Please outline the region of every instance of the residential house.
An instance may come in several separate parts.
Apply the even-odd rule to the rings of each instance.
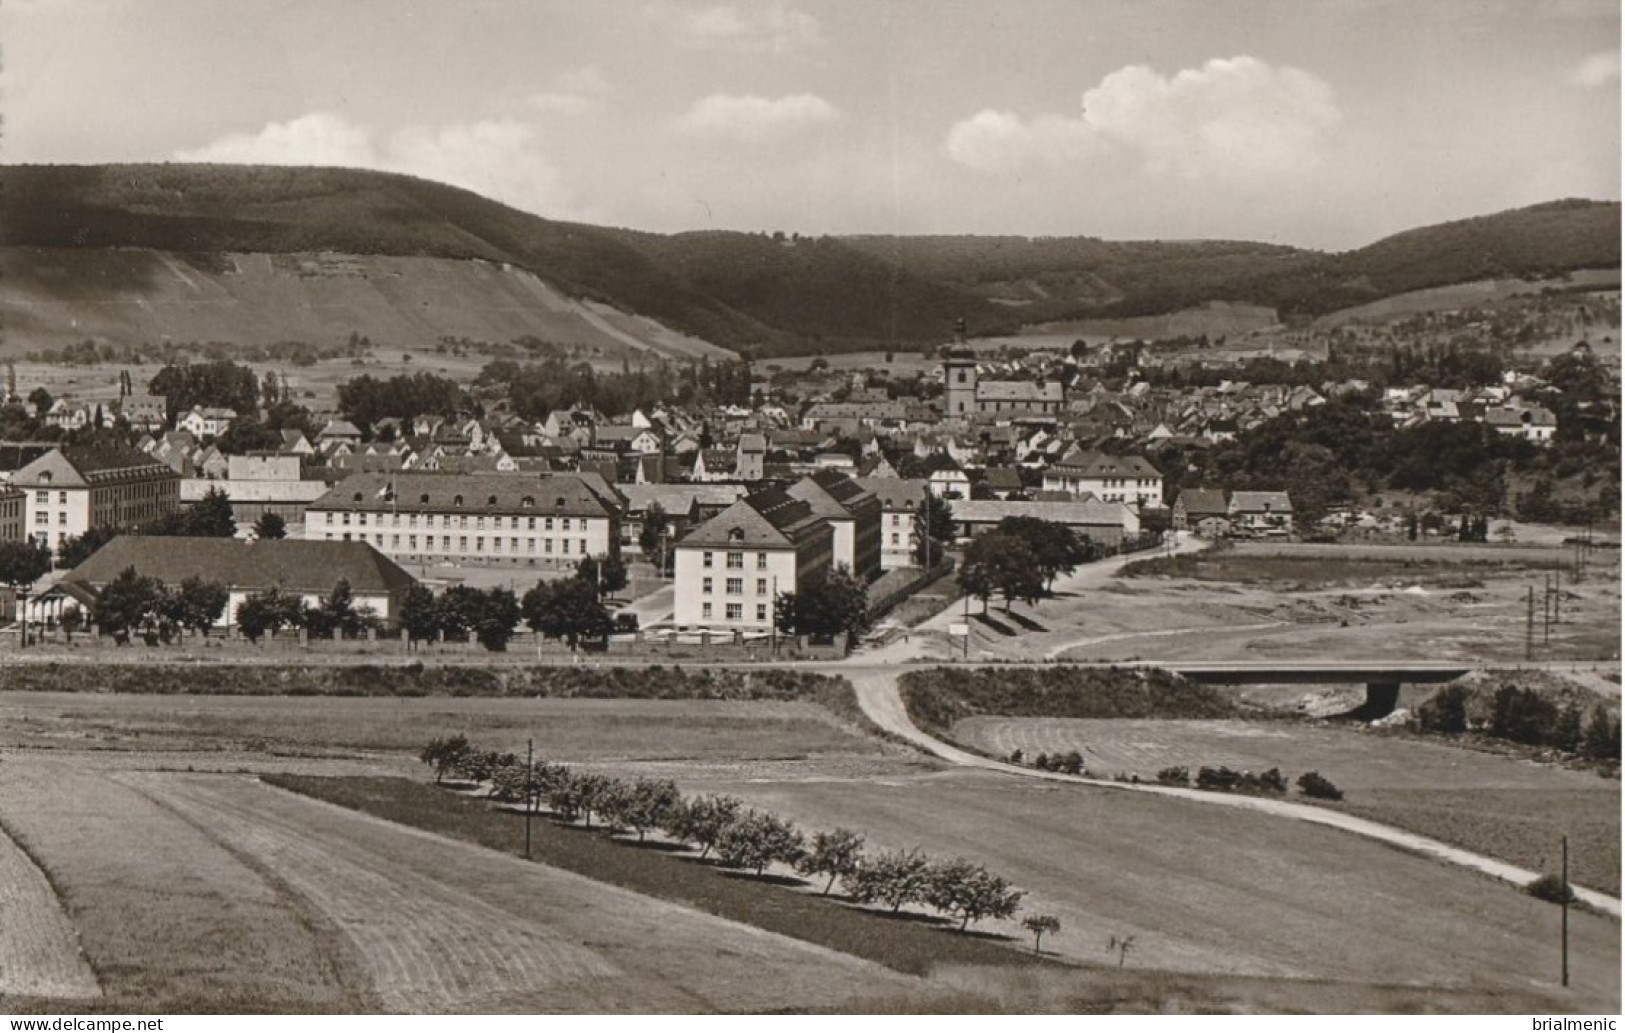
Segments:
[[[1293,527],[1293,508],[1288,493],[1268,491],[1237,491],[1231,493],[1228,510],[1229,518],[1235,528],[1252,532],[1290,532]]]
[[[1229,533],[1231,523],[1229,504],[1222,490],[1212,489],[1189,488],[1181,490],[1172,508],[1172,525],[1174,529],[1194,531],[1206,537],[1219,537]]]
[[[690,532],[675,548],[674,619],[679,628],[731,632],[754,637],[768,636],[774,630],[777,594],[794,591],[812,579],[828,572],[832,566],[834,532],[829,523],[814,513],[810,505],[777,489],[746,497]]]
[[[1162,476],[1148,460],[1139,455],[1112,455],[1075,448],[1044,473],[1043,489],[1093,495],[1105,502],[1126,502],[1139,507],[1159,507],[1163,505]]]

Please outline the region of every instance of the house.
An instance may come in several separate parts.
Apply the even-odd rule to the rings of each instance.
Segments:
[[[188,431],[198,438],[217,437],[225,433],[238,418],[237,411],[227,408],[195,406],[177,420],[177,427]]]
[[[963,470],[956,467],[934,470],[929,477],[930,490],[934,496],[944,499],[968,499],[971,495],[969,478]]]
[[[1067,491],[1076,494],[1091,494],[1106,502],[1126,502],[1136,506],[1157,508],[1163,505],[1162,476],[1148,460],[1138,455],[1112,455],[1075,448],[1045,472],[1042,485],[1045,490]]]
[[[740,435],[737,445],[734,476],[741,481],[758,481],[762,479],[767,449],[767,437],[759,433],[746,433]]]
[[[388,556],[414,562],[491,562],[536,566],[539,562],[571,567],[585,556],[604,556],[620,543],[618,524],[625,500],[601,477],[582,473],[545,475],[414,473],[356,474],[340,482],[310,505],[306,515],[306,537],[312,540],[369,542]]]
[[[216,627],[231,627],[239,605],[249,596],[273,589],[301,596],[309,606],[320,605],[340,579],[349,583],[357,609],[370,609],[388,628],[398,625],[401,606],[417,579],[367,543],[285,540],[245,542],[234,539],[119,535],[62,578],[62,585],[78,586],[82,593],[96,594],[128,568],[173,586],[192,576],[226,585],[230,596]]]
[[[76,537],[93,527],[138,528],[156,521],[179,508],[179,475],[167,465],[137,451],[79,446],[69,446],[52,450],[15,472],[10,484],[27,492],[25,520],[28,535],[43,546],[54,549],[67,538]]]
[[[360,430],[352,422],[339,418],[329,420],[316,437],[318,445],[342,444],[352,446],[360,445],[362,436]]]
[[[1230,520],[1236,528],[1254,532],[1291,532],[1293,525],[1293,509],[1288,493],[1272,491],[1236,491],[1231,494],[1228,510]]]
[[[832,568],[834,532],[829,523],[814,513],[810,505],[781,491],[771,490],[746,497],[693,530],[675,547],[674,620],[679,628],[723,631],[758,637],[774,632],[776,597],[828,572]]]
[[[1504,407],[1488,408],[1484,410],[1483,422],[1500,434],[1511,437],[1517,437],[1538,444],[1545,444],[1551,441],[1557,431],[1557,419],[1551,411],[1538,406],[1524,408]]]
[[[858,578],[868,580],[878,577],[882,569],[882,503],[846,474],[833,470],[820,470],[792,484],[786,491],[789,496],[808,504],[813,512],[828,522],[833,530],[833,563],[847,568]]]
[[[1026,489],[1018,470],[1012,467],[993,467],[985,471],[980,487],[1000,500],[1009,499],[1011,495],[1024,493]]]
[[[929,491],[929,482],[925,479],[906,479],[876,476],[867,478],[855,478],[856,483],[879,500],[881,507],[881,570],[887,571],[916,565],[914,554],[914,536],[916,515]]]
[[[660,455],[664,448],[660,437],[654,430],[633,426],[606,425],[595,428],[591,448],[618,453],[628,452],[646,455]]]
[[[673,541],[680,540],[690,528],[716,515],[746,495],[745,486],[736,484],[628,484],[617,486],[617,490],[625,499],[625,507],[620,524],[621,542],[624,549],[636,552],[646,515],[653,506],[658,505],[667,517],[670,537]]]
[[[1218,537],[1228,533],[1230,529],[1230,514],[1229,505],[1222,490],[1193,488],[1182,490],[1172,507],[1172,527],[1177,530],[1191,530],[1208,537]]]

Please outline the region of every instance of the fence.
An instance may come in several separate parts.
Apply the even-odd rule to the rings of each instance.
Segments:
[[[876,622],[900,602],[950,574],[955,570],[955,563],[951,556],[946,558],[928,570],[922,571],[918,577],[889,591],[870,603],[870,618]]]

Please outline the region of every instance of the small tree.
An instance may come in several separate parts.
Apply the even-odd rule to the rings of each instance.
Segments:
[[[630,784],[623,784],[623,790],[615,797],[611,821],[621,827],[628,828],[636,832],[640,842],[644,841],[647,832],[664,827],[675,809],[682,801],[675,782],[668,780],[639,778]]]
[[[262,514],[253,526],[255,538],[259,540],[281,540],[286,538],[287,532],[285,520],[275,512],[268,510]]]
[[[432,591],[423,585],[414,583],[409,589],[401,607],[400,618],[401,625],[411,641],[432,640],[437,636],[441,628],[439,611]]]
[[[927,494],[915,514],[912,533],[912,557],[916,565],[922,567],[933,567],[942,562],[949,548],[954,544],[956,527],[952,505],[947,501]]]
[[[1526,892],[1538,899],[1557,904],[1574,903],[1577,898],[1571,886],[1558,874],[1548,873],[1540,876],[1526,885]]]
[[[200,635],[205,634],[218,623],[229,601],[229,589],[219,582],[203,580],[200,576],[194,575],[183,580],[173,597],[174,607],[172,616],[175,622],[183,628]]]
[[[809,848],[797,866],[798,873],[809,876],[824,875],[829,879],[821,893],[828,895],[837,879],[845,876],[854,871],[861,860],[864,837],[851,829],[837,828],[831,831],[821,831],[813,834]]]
[[[265,633],[274,633],[285,628],[299,628],[305,625],[306,607],[302,597],[284,592],[274,586],[265,592],[250,595],[239,604],[235,616],[237,625],[245,636],[256,644]]]
[[[811,578],[794,593],[781,593],[776,610],[781,628],[795,634],[833,636],[844,633],[854,640],[868,630],[871,622],[867,591],[863,585],[844,565],[821,577]]]
[[[1042,936],[1046,934],[1058,934],[1061,928],[1060,919],[1056,916],[1044,914],[1045,915],[1031,915],[1023,919],[1022,926],[1034,934],[1035,939],[1034,946],[1034,954],[1041,953],[1040,946]]]
[[[593,585],[577,577],[552,582],[540,581],[523,598],[519,610],[529,628],[548,637],[565,639],[573,651],[581,638],[606,636],[613,628],[612,622]]]
[[[965,931],[970,922],[988,918],[1008,918],[1015,915],[1024,892],[1012,888],[1007,880],[990,872],[983,866],[960,858],[932,865],[927,872],[923,901],[936,910],[960,921],[960,930]]]
[[[45,548],[32,539],[21,541],[0,541],[0,582],[15,589],[19,589],[31,585],[51,569],[51,553]]]
[[[742,800],[732,797],[717,795],[708,795],[683,802],[673,808],[667,820],[664,830],[676,840],[699,847],[702,860],[715,848],[723,832],[743,810]]]
[[[669,539],[671,523],[669,516],[659,502],[651,504],[645,512],[639,535],[639,546],[643,553],[663,576],[667,574],[670,564],[671,552]]]
[[[1465,686],[1451,684],[1441,688],[1417,708],[1417,722],[1424,731],[1446,734],[1459,734],[1465,732],[1468,726],[1467,709],[1470,692]]]
[[[229,538],[235,537],[237,528],[229,496],[220,488],[211,488],[186,514],[181,533],[193,536]]]
[[[607,598],[626,588],[629,583],[626,567],[618,554],[612,553],[604,557],[587,556],[582,558],[577,565],[575,577],[593,586],[599,598]]]
[[[420,761],[433,767],[437,784],[442,782],[445,775],[461,764],[466,756],[473,749],[465,735],[459,734],[451,737],[437,737],[429,742],[419,753]]]
[[[880,903],[888,907],[895,915],[904,905],[923,901],[927,890],[930,864],[926,857],[917,849],[906,851],[890,851],[871,858],[866,858],[841,880],[853,901],[864,904]]]
[[[1106,948],[1107,953],[1116,953],[1119,960],[1119,968],[1124,967],[1128,954],[1134,949],[1135,941],[1135,935],[1120,936],[1113,934],[1109,939]]]
[[[148,621],[164,598],[163,586],[153,578],[141,576],[132,565],[126,568],[102,589],[94,605],[93,621],[103,634],[112,634],[118,642],[127,641],[131,629],[140,627]]]
[[[64,539],[59,545],[57,552],[58,566],[64,569],[73,569],[87,560],[104,545],[117,536],[119,532],[113,527],[104,525],[90,528],[80,535]]]
[[[716,843],[718,858],[728,867],[753,869],[758,876],[763,874],[767,865],[775,861],[795,865],[803,854],[803,836],[791,823],[769,814],[752,810],[738,817],[724,828]]]
[[[1304,774],[1297,779],[1297,785],[1303,794],[1312,798],[1334,800],[1342,800],[1343,792],[1328,779],[1316,772],[1311,771]]]

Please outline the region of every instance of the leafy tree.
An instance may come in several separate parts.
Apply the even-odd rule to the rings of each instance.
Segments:
[[[104,545],[120,534],[117,529],[108,525],[103,525],[89,528],[82,534],[64,539],[58,546],[58,566],[64,569],[73,569],[87,560]]]
[[[253,526],[255,539],[268,541],[285,539],[287,535],[286,522],[279,514],[268,510],[262,514]]]
[[[437,737],[429,742],[419,753],[420,761],[433,767],[435,771],[437,785],[443,780],[444,776],[458,766],[473,749],[465,735],[459,734],[451,737]]]
[[[464,390],[453,380],[424,372],[396,376],[382,381],[367,374],[340,384],[337,390],[340,411],[365,431],[380,420],[391,417],[409,421],[420,415],[453,416],[465,404]]]
[[[670,517],[659,503],[655,502],[646,510],[639,534],[639,546],[644,554],[662,575],[667,574],[670,566],[671,554],[671,544],[669,540],[671,525]]]
[[[42,386],[38,386],[31,391],[27,400],[34,409],[36,417],[43,417],[50,409],[54,403],[55,399],[47,389]]]
[[[239,413],[248,413],[256,410],[260,397],[258,381],[251,368],[225,360],[164,366],[149,382],[148,389],[151,394],[166,398],[166,425],[173,427],[178,416],[196,406],[229,408]]]
[[[647,832],[665,827],[675,809],[682,801],[674,781],[645,778],[639,778],[631,783],[622,783],[612,803],[609,818],[615,825],[636,831],[640,842],[644,840]]]
[[[867,588],[843,566],[820,577],[812,577],[794,593],[781,593],[776,603],[775,617],[781,631],[791,634],[834,636],[845,632],[853,641],[869,629],[871,622]]]
[[[497,586],[484,591],[484,604],[473,630],[477,640],[487,651],[504,652],[521,618],[520,606],[512,590],[505,587]]]
[[[752,810],[738,817],[723,829],[716,843],[718,858],[728,867],[753,869],[757,875],[763,874],[767,865],[776,861],[793,865],[800,860],[803,849],[803,836],[791,823],[769,814]]]
[[[430,640],[435,638],[441,629],[440,612],[432,591],[424,585],[413,583],[403,601],[399,619],[410,640]]]
[[[918,849],[906,851],[889,851],[864,860],[848,875],[841,879],[849,897],[860,904],[881,903],[896,914],[904,905],[924,901],[928,886],[930,863]]]
[[[204,580],[201,576],[193,575],[184,579],[173,596],[172,619],[180,626],[197,634],[203,634],[216,625],[223,614],[229,601],[229,589],[219,582]]]
[[[814,834],[807,850],[797,866],[797,872],[809,876],[824,875],[829,878],[822,892],[824,896],[830,892],[836,880],[854,871],[861,859],[864,840],[863,834],[845,828],[837,828],[831,831],[821,831]]]
[[[1016,516],[1003,519],[995,529],[994,533],[1016,537],[1027,545],[1035,561],[1046,592],[1052,587],[1054,579],[1060,574],[1070,574],[1081,564],[1091,559],[1091,550],[1066,525],[1033,517]]]
[[[211,487],[186,515],[184,533],[192,536],[230,538],[236,536],[237,528],[229,496],[221,489]]]
[[[531,629],[548,637],[565,639],[573,651],[582,637],[595,638],[608,634],[613,628],[612,621],[593,585],[578,578],[551,581],[540,581],[524,596],[520,606],[520,614]]]
[[[912,534],[913,556],[915,564],[921,567],[931,567],[940,562],[955,542],[956,532],[953,509],[950,502],[928,494],[915,514]]]
[[[997,589],[992,569],[985,561],[985,553],[978,551],[974,554],[967,549],[967,554],[956,575],[956,582],[961,593],[979,599],[982,603],[984,615],[986,614],[989,600]],[[971,549],[975,549],[974,541]]]
[[[1446,734],[1461,734],[1468,728],[1467,705],[1471,692],[1463,685],[1447,685],[1440,689],[1418,707],[1417,718],[1420,727],[1425,731]]]
[[[352,637],[363,629],[364,623],[354,606],[352,587],[346,578],[340,578],[318,606],[307,610],[305,627],[313,637]]]
[[[993,531],[977,537],[965,552],[964,569],[975,573],[962,574],[962,585],[972,584],[980,591],[972,593],[986,601],[986,596],[978,593],[990,586],[1004,596],[1006,613],[1016,599],[1035,604],[1044,589],[1039,562],[1026,542],[1018,537]]]
[[[0,541],[0,582],[15,588],[22,588],[31,585],[51,569],[51,556],[50,551],[32,539],[20,541]]]
[[[1328,779],[1317,772],[1312,771],[1301,775],[1297,781],[1297,785],[1303,794],[1312,798],[1334,800],[1342,800],[1343,792]]]
[[[960,921],[960,930],[964,931],[971,922],[989,918],[1009,918],[1015,914],[1024,893],[1011,887],[1007,880],[990,872],[983,866],[959,858],[929,866],[926,879],[923,901],[934,909]]]
[[[583,557],[577,564],[575,577],[592,585],[600,597],[609,597],[626,588],[629,583],[626,567],[618,554],[612,553],[603,558],[591,556]]]
[[[1599,704],[1593,708],[1585,727],[1581,742],[1581,751],[1587,759],[1619,761],[1620,757],[1620,723],[1612,719],[1604,706]]]
[[[138,574],[132,565],[126,568],[102,589],[94,606],[93,621],[102,633],[114,635],[117,641],[125,641],[132,629],[140,627],[153,617],[164,598],[163,586],[156,579]]]
[[[287,628],[300,628],[306,625],[306,605],[300,596],[286,593],[274,586],[264,592],[250,595],[239,604],[235,615],[237,624],[242,633],[256,644],[263,635]]]
[[[1058,934],[1061,928],[1061,922],[1057,916],[1046,915],[1031,915],[1023,919],[1022,924],[1024,928],[1033,933],[1035,938],[1034,949],[1035,954],[1040,953],[1041,937],[1046,934]]]
[[[737,798],[713,794],[684,801],[673,808],[663,829],[676,840],[699,847],[702,860],[715,848],[725,829],[734,822],[743,809],[743,803]]]

